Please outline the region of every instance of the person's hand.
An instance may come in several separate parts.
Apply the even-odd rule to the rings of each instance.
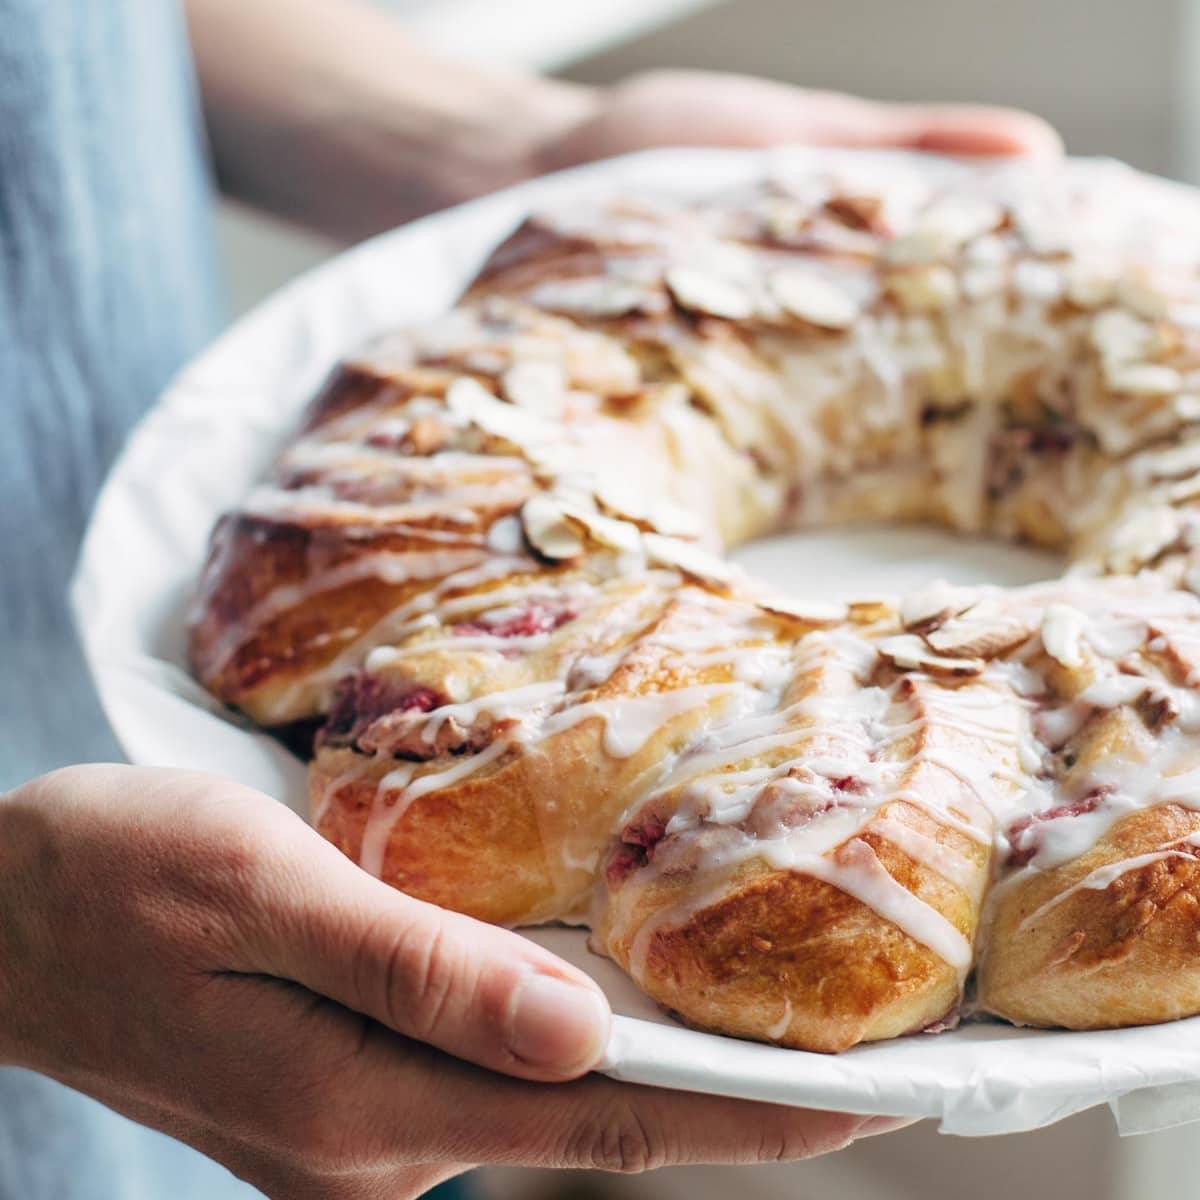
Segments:
[[[230,194],[338,238],[355,239],[544,172],[630,151],[670,145],[745,147],[795,143],[920,149],[955,154],[1058,154],[1061,140],[1045,122],[1025,112],[984,106],[886,104],[728,73],[659,70],[600,88],[457,61],[412,43],[399,21],[375,4],[339,0],[186,0],[191,35],[218,178]]]
[[[547,171],[627,152],[659,146],[763,147],[792,143],[833,146],[902,148],[959,155],[1012,155],[1055,156],[1062,153],[1062,140],[1047,122],[1025,111],[988,106],[881,103],[839,93],[816,91],[743,75],[697,71],[657,71],[633,76],[615,86],[571,94],[566,125],[551,129],[541,147],[538,171]]]
[[[624,1085],[586,1073],[601,1057],[610,1021],[607,1002],[589,978],[518,936],[418,902],[366,875],[282,806],[247,788],[201,774],[114,767],[67,768],[0,798],[0,1062],[41,1071],[196,1146],[272,1196],[298,1200],[410,1198],[473,1163],[499,1163],[634,1170],[676,1163],[779,1161],[818,1154],[904,1122],[818,1113]]]
[[[614,155],[659,146],[764,147],[789,143],[832,146],[900,148],[960,155],[1028,155],[1046,157],[1062,154],[1062,140],[1048,123],[1028,112],[991,106],[882,103],[834,92],[815,91],[748,76],[715,72],[663,70],[636,75],[616,85],[572,96],[573,111],[566,126],[551,130],[541,150],[541,170],[551,170]]]

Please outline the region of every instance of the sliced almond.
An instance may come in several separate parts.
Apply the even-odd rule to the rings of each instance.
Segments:
[[[964,261],[971,267],[997,267],[1006,266],[1013,256],[1011,248],[1002,237],[992,234],[988,234],[972,240],[964,249]]]
[[[1034,632],[1033,623],[1014,614],[1000,611],[984,602],[950,619],[940,626],[924,635],[926,643],[939,654],[957,658],[977,658],[990,659],[1025,642]]]
[[[547,361],[527,360],[515,362],[502,376],[502,386],[505,396],[514,404],[544,417],[559,418],[565,410],[567,394],[567,379],[561,364]]]
[[[666,284],[675,300],[682,308],[732,320],[746,319],[753,315],[754,303],[749,293],[731,281],[717,274],[691,267],[676,266],[669,269],[666,275]]]
[[[549,495],[540,493],[527,499],[521,510],[521,522],[527,539],[533,548],[546,558],[553,560],[567,560],[580,556],[584,550],[584,540],[576,524],[569,519],[562,504]]]
[[[886,261],[898,265],[912,265],[939,261],[954,253],[956,246],[937,232],[920,229],[915,229],[895,238],[886,245],[884,255]]]
[[[1069,270],[1066,279],[1066,297],[1078,307],[1086,309],[1099,308],[1111,302],[1115,289],[1115,281],[1112,275],[1076,262]]]
[[[731,582],[736,576],[737,572],[731,565],[691,543],[647,532],[642,539],[647,558],[650,563],[680,570],[703,581],[724,584]]]
[[[1062,213],[1042,195],[1030,194],[1019,198],[1012,208],[1010,215],[1014,229],[1034,253],[1044,255],[1061,253],[1065,248],[1065,240]]]
[[[1118,364],[1144,361],[1154,349],[1155,339],[1153,327],[1127,311],[1117,308],[1111,308],[1098,313],[1092,322],[1090,333],[1092,343],[1107,364]]]
[[[641,547],[642,538],[641,531],[633,524],[605,516],[574,505],[565,505],[562,510],[568,520],[582,527],[590,537],[600,545],[628,553],[636,553]]]
[[[896,598],[884,598],[880,597],[854,600],[848,604],[848,619],[857,624],[872,624],[886,620],[894,621],[897,608]]]
[[[835,284],[812,271],[791,268],[773,271],[767,278],[768,288],[775,300],[789,313],[811,324],[825,329],[840,330],[850,327],[858,318],[860,310],[853,297]]]
[[[629,315],[642,309],[652,294],[645,288],[627,282],[600,277],[549,282],[539,285],[529,296],[530,302],[550,311],[586,317],[613,318]]]
[[[1010,274],[1008,267],[1004,265],[981,264],[969,266],[964,269],[961,280],[961,290],[968,299],[981,300],[1004,293],[1009,286]]]
[[[461,377],[451,384],[446,395],[447,409],[487,433],[520,447],[555,441],[558,435],[556,427],[537,415],[501,401],[473,378]]]
[[[596,508],[592,487],[592,476],[583,472],[570,472],[559,475],[556,479],[550,493],[559,504],[584,511],[594,512]]]
[[[473,377],[463,376],[450,381],[445,396],[446,406],[452,411],[468,420],[473,410],[501,403],[496,396]]]
[[[577,469],[578,454],[575,448],[565,443],[548,443],[523,447],[525,457],[533,468],[538,477],[546,481],[554,481]]]
[[[1043,615],[1040,628],[1042,641],[1047,653],[1065,667],[1073,670],[1084,663],[1084,653],[1082,639],[1088,619],[1080,610],[1068,604],[1055,603],[1048,606]]]
[[[1111,534],[1105,556],[1110,569],[1128,574],[1151,561],[1178,538],[1180,531],[1180,514],[1176,510],[1165,505],[1141,510],[1118,524]]]
[[[941,580],[902,597],[900,607],[901,622],[908,632],[924,632],[937,626],[965,611],[976,601],[977,593],[972,590],[952,586]]]
[[[900,670],[920,670],[936,676],[957,677],[967,677],[981,674],[986,665],[983,659],[965,657],[961,658],[939,655],[932,650],[921,637],[910,634],[900,634],[881,640],[878,644],[879,653]]]
[[[845,192],[841,192],[830,197],[825,203],[826,210],[840,221],[856,230],[878,232],[886,227],[884,198],[878,194]]]
[[[1182,387],[1182,377],[1176,369],[1155,363],[1116,364],[1104,370],[1105,380],[1111,391],[1142,396],[1162,396],[1174,394]]]
[[[889,272],[886,281],[887,288],[903,311],[913,313],[941,312],[951,306],[958,297],[958,284],[954,272],[946,266],[928,266]]]
[[[801,602],[777,593],[772,592],[755,595],[754,601],[758,606],[773,614],[795,620],[811,626],[828,628],[841,624],[847,619],[848,611],[846,605],[828,604],[817,602]]]
[[[647,501],[642,488],[610,478],[597,481],[595,487],[596,498],[603,509],[615,516],[649,528],[655,532],[671,537],[698,538],[702,532],[700,524],[690,512],[667,501]]]
[[[1184,571],[1183,582],[1185,588],[1195,594],[1200,595],[1200,558],[1193,558]]]
[[[996,205],[963,197],[939,201],[920,216],[912,229],[889,243],[885,252],[888,261],[899,264],[913,264],[935,262],[952,256],[967,242],[993,231],[1000,222],[1002,214]]]
[[[646,519],[654,531],[667,536],[691,540],[702,538],[704,530],[698,519],[690,511],[668,501],[653,503],[646,511]]]
[[[1043,302],[1048,302],[1058,299],[1064,292],[1064,280],[1061,270],[1049,263],[1032,259],[1026,259],[1017,263],[1013,270],[1012,281],[1015,292],[1028,299]]]
[[[516,555],[522,551],[522,523],[516,515],[508,515],[495,521],[489,529],[487,535],[487,547],[497,554]]]
[[[789,197],[770,197],[759,212],[764,227],[771,236],[781,241],[785,241],[796,236],[809,219],[810,208]]]
[[[1121,277],[1117,283],[1116,292],[1118,302],[1142,317],[1152,321],[1162,319],[1169,315],[1171,304],[1171,297],[1163,290],[1155,285],[1144,272],[1132,270]]]

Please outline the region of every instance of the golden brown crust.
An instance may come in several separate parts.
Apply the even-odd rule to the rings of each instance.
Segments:
[[[774,867],[750,844],[746,863],[727,876],[710,868],[704,851],[679,871],[656,845],[651,858],[663,863],[660,869],[608,872],[606,890],[594,916],[596,940],[657,1001],[699,1027],[799,1048],[832,1051],[933,1026],[956,1007],[967,970],[990,863],[991,848],[900,798],[879,808],[856,833],[807,866],[802,860],[795,871]],[[1015,765],[999,725],[995,741],[955,727],[938,704],[952,702],[955,687],[902,679],[897,688],[899,735],[883,738],[883,754],[902,768],[896,787],[901,794],[924,796],[938,807],[969,814],[977,807],[966,782],[945,767],[957,754],[1002,771]],[[859,686],[835,658],[819,658],[792,694],[814,712],[834,712]],[[836,727],[810,718],[803,719],[785,756],[801,764],[847,754]],[[896,922],[854,895],[857,886],[875,895],[882,880],[907,894]],[[930,943],[953,945],[956,930],[961,946],[962,961],[952,963]],[[1013,706],[1000,692],[977,687],[975,700],[991,694],[997,714]],[[834,805],[838,788],[855,784],[853,777],[834,783]],[[868,759],[859,768],[868,772],[877,764]],[[751,813],[751,827],[763,826]]]
[[[357,861],[364,862],[363,841],[374,823],[383,838],[382,857],[370,864],[384,878],[418,896],[496,923],[511,925],[582,916],[600,858],[609,843],[614,823],[635,797],[638,782],[690,740],[727,699],[720,682],[728,679],[728,668],[689,669],[665,665],[671,653],[662,643],[687,620],[688,604],[652,596],[642,605],[659,611],[625,652],[620,666],[582,702],[584,717],[528,745],[512,741],[488,767],[407,802],[398,820],[393,814],[398,794],[380,786],[390,770],[405,769],[414,779],[454,769],[459,760],[442,754],[423,763],[368,756],[345,747],[319,746],[312,770],[312,809],[317,827]],[[605,706],[670,697],[675,691],[719,685],[695,702],[664,713],[636,746],[614,754],[606,746]],[[484,729],[485,750],[505,741],[503,728]]]
[[[215,531],[188,645],[192,669],[211,691],[265,725],[281,725],[317,713],[333,687],[319,675],[348,646],[370,634],[385,618],[430,586],[428,579],[392,581],[369,568],[381,555],[436,554],[444,564],[443,574],[483,562],[485,556],[470,531],[459,526],[428,542],[419,528],[363,527],[336,521],[278,519],[236,513],[223,519]],[[290,589],[296,599],[291,603],[274,602]],[[438,534],[436,517],[426,527]]]
[[[657,930],[635,950],[636,935],[606,940],[603,919],[597,927],[597,939],[656,1001],[695,1027],[802,1049],[833,1052],[861,1042],[893,1037],[932,1025],[954,1008],[959,998],[960,977],[944,960],[839,888],[808,875],[757,866],[748,867],[719,897],[678,924]],[[885,866],[916,895],[929,896],[928,880],[887,846],[881,856]],[[646,908],[668,910],[689,898],[691,883],[664,882],[656,895],[645,897]]]
[[[498,924],[513,924],[531,914],[559,915],[554,878],[542,841],[536,810],[529,798],[517,795],[510,774],[503,785],[490,775],[430,794],[410,804],[389,840],[381,877],[415,897]],[[396,764],[369,760],[349,749],[319,749],[310,769],[311,811],[315,827],[355,862],[361,861],[363,836],[377,804],[387,817],[387,801],[378,795],[378,783]],[[402,800],[400,792],[393,792],[392,803]]]
[[[1163,1021],[1200,1012],[1200,849],[1183,840],[1200,831],[1200,815],[1176,805],[1161,805],[1128,815],[1082,856],[1058,868],[1016,878],[993,894],[988,933],[979,968],[979,1002],[985,1010],[1017,1023],[1078,1029],[1112,1028]],[[1111,879],[1092,873],[1131,864]],[[1098,886],[1080,886],[1090,875]]]
[[[566,278],[591,277],[603,271],[605,266],[604,250],[593,237],[583,233],[567,233],[553,224],[535,216],[527,219],[491,252],[470,285],[466,297],[490,294],[512,295],[546,278]]]
[[[631,800],[631,786],[704,718],[704,710],[688,712],[664,724],[636,754],[619,758],[605,752],[603,720],[583,720],[528,750],[516,744],[488,770],[408,802],[388,835],[380,875],[411,894],[495,923],[512,925],[581,917],[596,866],[615,820]],[[377,785],[397,763],[364,761],[352,751],[319,749],[312,770],[313,807],[321,812],[316,826],[356,861],[363,861],[363,840],[373,820],[388,822],[396,795]]]

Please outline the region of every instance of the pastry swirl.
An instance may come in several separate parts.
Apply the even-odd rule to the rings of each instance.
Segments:
[[[191,626],[191,663],[205,686],[264,726],[312,736],[312,822],[365,869],[414,894],[497,923],[575,921],[657,1001],[701,1029],[829,1051],[950,1022],[973,972],[982,1009],[1022,1023],[1088,1028],[1163,1020],[1200,1011],[1196,859],[1200,846],[1200,460],[1200,330],[1192,198],[1116,166],[969,165],[851,157],[694,203],[612,199],[527,221],[492,257],[454,310],[424,327],[387,336],[335,372],[262,486],[216,527]],[[723,548],[777,529],[874,519],[926,521],[1056,548],[1072,563],[1064,580],[1020,589],[928,587],[908,597],[829,606],[772,595],[719,557]]]

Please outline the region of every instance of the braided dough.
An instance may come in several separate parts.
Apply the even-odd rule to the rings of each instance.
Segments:
[[[822,1051],[952,1023],[972,974],[981,1010],[1022,1023],[1090,1028],[1161,1021],[1200,1011],[1200,600],[1200,319],[1195,202],[1127,169],[847,159],[692,203],[621,198],[529,220],[498,248],[454,311],[423,328],[385,337],[336,371],[261,488],[216,527],[190,631],[194,671],[216,695],[311,751],[312,822],[365,869],[417,896],[499,923],[575,921],[657,1001],[697,1027]],[[780,528],[875,519],[924,521],[1059,548],[1072,564],[1063,580],[1019,589],[930,587],[910,596],[827,606],[772,595],[718,557],[721,548]]]

